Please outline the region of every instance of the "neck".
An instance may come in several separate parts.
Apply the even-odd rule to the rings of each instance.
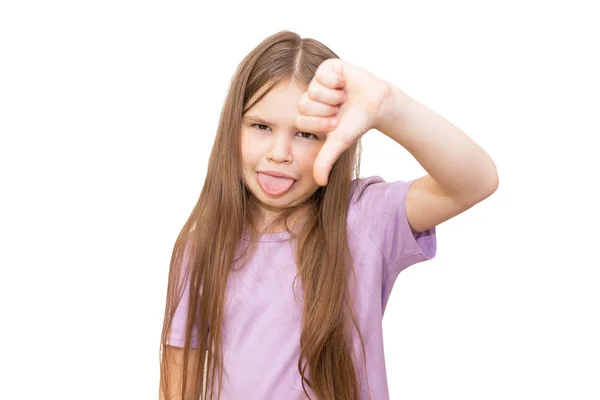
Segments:
[[[293,212],[287,219],[287,228],[285,220],[281,221],[274,225],[270,226],[276,219],[282,215],[282,213],[269,212],[262,209],[254,215],[258,232],[263,233],[273,233],[284,232],[288,230],[292,230],[301,219],[305,216],[308,209],[304,207]]]

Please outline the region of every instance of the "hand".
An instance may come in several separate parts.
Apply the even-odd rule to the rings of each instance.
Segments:
[[[334,58],[323,61],[318,68],[306,91],[300,99],[298,107],[300,114],[297,119],[296,124],[300,130],[312,133],[326,133],[326,139],[315,160],[314,167],[314,180],[321,186],[327,185],[329,174],[334,164],[341,154],[355,143],[359,138],[376,125],[385,103],[392,89],[388,83],[376,77],[368,71],[338,59]]]

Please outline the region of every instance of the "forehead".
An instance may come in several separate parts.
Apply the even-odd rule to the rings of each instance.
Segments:
[[[260,120],[273,124],[288,125],[292,125],[298,114],[298,103],[305,90],[292,80],[286,80],[275,85],[256,103],[245,113],[244,120]],[[263,92],[261,89],[255,96],[260,96]]]

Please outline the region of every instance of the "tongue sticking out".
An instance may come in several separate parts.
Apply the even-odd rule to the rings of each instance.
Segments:
[[[288,190],[292,186],[295,181],[294,179],[278,177],[258,172],[258,180],[262,188],[267,194],[275,196],[282,194]]]

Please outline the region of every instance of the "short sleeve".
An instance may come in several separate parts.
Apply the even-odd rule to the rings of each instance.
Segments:
[[[435,227],[423,232],[413,234],[409,224],[406,212],[406,197],[409,187],[415,180],[386,182],[379,175],[358,180],[356,192],[353,197],[353,202],[359,216],[361,228],[365,230],[369,238],[382,254],[384,261],[383,282],[397,275],[404,269],[412,265],[435,257],[437,240]]]
[[[184,347],[185,341],[185,332],[187,316],[189,311],[189,291],[190,293],[189,277],[189,273],[182,273],[185,271],[189,261],[189,243],[185,248],[182,260],[184,268],[181,268],[182,274],[185,278],[183,293],[173,316],[172,325],[166,340],[166,344],[178,347]],[[196,325],[194,325],[191,334],[191,340],[190,345],[193,349],[196,347],[198,334]],[[196,320],[198,320],[199,314],[196,315]]]

